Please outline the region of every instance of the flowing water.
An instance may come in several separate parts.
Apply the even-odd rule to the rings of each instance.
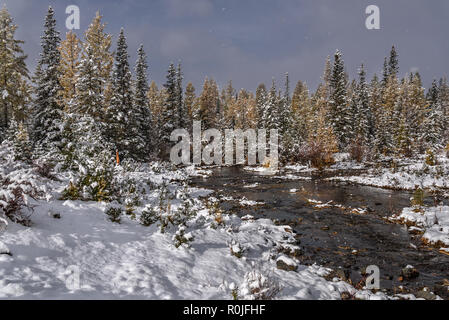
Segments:
[[[414,292],[426,286],[437,291],[435,286],[445,279],[449,279],[449,256],[439,253],[437,249],[424,246],[418,238],[410,235],[404,226],[386,222],[384,218],[400,211],[410,205],[411,193],[404,191],[395,191],[351,184],[326,181],[319,177],[314,177],[310,180],[285,180],[282,176],[273,177],[245,171],[237,166],[214,169],[210,177],[193,179],[191,184],[201,187],[211,189],[224,196],[231,196],[236,199],[244,198],[265,203],[254,207],[243,207],[237,202],[224,202],[223,208],[241,216],[250,214],[257,218],[269,218],[291,226],[298,235],[303,253],[299,259],[304,264],[317,264],[345,272],[355,285],[361,278],[361,271],[369,265],[378,265],[381,274],[380,281],[381,287],[391,293],[396,291],[399,286],[404,286],[409,292]],[[306,199],[313,199],[354,208],[367,208],[367,214],[355,214],[335,207],[320,209],[314,208]],[[401,269],[408,265],[413,265],[420,273],[418,278],[407,281],[400,281]],[[444,298],[449,298],[446,291],[439,286],[438,294]],[[427,204],[432,204],[432,199],[426,199]],[[290,191],[297,188],[296,192]]]

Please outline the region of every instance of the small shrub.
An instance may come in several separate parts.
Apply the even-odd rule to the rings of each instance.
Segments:
[[[70,181],[69,186],[65,189],[63,191],[61,196],[61,200],[76,200],[80,199],[79,189]]]
[[[135,202],[133,199],[127,198],[125,201],[125,214],[129,216],[130,216],[130,218],[134,220],[136,218],[135,209]]]
[[[12,189],[8,194],[8,196],[0,196],[0,210],[3,210],[5,216],[12,221],[27,227],[31,226],[31,221],[30,217],[23,212],[23,208],[27,207],[25,200],[26,195],[22,187],[17,186]]]
[[[417,187],[416,185],[415,190],[411,199],[411,204],[412,206],[421,207],[424,205],[424,190],[418,186]]]
[[[35,171],[41,176],[52,180],[56,180],[56,178],[52,172],[53,168],[54,170],[55,165],[50,162],[47,161],[45,162],[35,164]]]
[[[436,159],[434,154],[432,150],[430,150],[430,149],[426,151],[426,155],[425,162],[428,166],[435,166],[436,164]]]
[[[245,275],[243,284],[239,288],[239,294],[238,298],[249,300],[271,300],[275,298],[277,294],[282,290],[279,284],[271,278],[262,274],[259,270],[256,269],[249,272]]]
[[[185,232],[186,230],[185,226],[179,226],[178,230],[174,236],[173,237],[175,247],[178,248],[181,246],[189,247],[190,245],[189,243],[193,241],[193,237],[190,232],[188,233]]]
[[[241,244],[234,240],[232,240],[232,241],[229,245],[230,250],[231,254],[232,255],[238,258],[240,258],[242,257],[245,250],[242,246]]]
[[[109,220],[115,223],[120,223],[121,221],[121,217],[123,210],[121,205],[116,202],[111,202],[113,203],[110,203],[106,206],[105,211],[106,214],[109,218]]]
[[[234,300],[238,300],[238,288],[236,288],[234,284],[231,284],[230,288],[231,292],[232,299]]]
[[[330,166],[335,163],[333,156],[333,152],[327,150],[320,142],[312,140],[302,146],[299,151],[299,156],[302,162],[308,163],[313,167],[322,170],[326,167]]]
[[[149,205],[147,205],[142,212],[140,218],[140,223],[144,226],[150,226],[155,223],[159,220],[159,215],[157,211],[155,210],[153,206]]]
[[[353,160],[357,161],[359,163],[363,161],[366,152],[365,148],[362,144],[358,138],[357,140],[353,141],[349,147],[350,158]]]

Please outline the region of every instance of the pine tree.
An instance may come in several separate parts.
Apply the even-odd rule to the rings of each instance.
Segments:
[[[424,124],[423,132],[424,134],[423,139],[426,143],[426,147],[435,151],[442,147],[442,138],[444,126],[443,121],[443,112],[439,94],[439,89],[436,81],[434,80],[430,89],[427,96],[428,104],[428,108],[426,114],[426,118]]]
[[[398,56],[394,44],[390,52],[390,55],[388,63],[388,76],[398,76],[399,70],[399,65]]]
[[[359,81],[357,86],[355,95],[356,103],[356,111],[354,119],[355,127],[354,133],[359,140],[361,142],[365,145],[367,145],[372,141],[374,134],[374,120],[373,115],[369,101],[369,90],[366,81],[366,73],[364,69],[364,65],[362,64],[359,70]]]
[[[309,92],[306,84],[302,81],[298,81],[293,94],[291,110],[292,114],[292,126],[296,131],[295,138],[302,141],[306,140],[309,134],[311,123],[314,117],[314,113],[312,109],[311,101],[309,96]]]
[[[266,102],[267,98],[267,92],[266,87],[264,83],[260,83],[262,84],[259,84],[256,90],[256,107],[258,119],[258,123],[257,125],[259,128],[263,126],[262,121],[263,112],[263,108]]]
[[[394,150],[396,155],[400,155],[411,156],[411,142],[410,127],[407,122],[406,115],[409,102],[409,93],[408,95],[409,88],[409,84],[407,79],[403,79],[399,91],[398,98],[395,105],[392,119],[393,123],[394,145]]]
[[[395,108],[397,105],[399,94],[399,85],[396,76],[392,76],[388,78],[386,86],[382,89],[382,102],[381,107],[378,111],[378,119],[376,129],[377,135],[375,144],[377,149],[380,153],[387,154],[391,153],[394,148],[394,133],[396,126],[399,122],[395,117]]]
[[[131,85],[131,74],[129,66],[126,40],[123,29],[121,29],[117,43],[112,79],[112,93],[110,106],[107,108],[106,113],[107,124],[106,135],[109,141],[113,144],[120,154],[125,157],[130,156],[136,156],[136,146],[135,135],[137,126],[133,121],[133,101]]]
[[[330,120],[335,134],[339,142],[339,146],[343,148],[348,144],[349,139],[350,119],[346,84],[346,77],[344,69],[344,63],[341,56],[341,52],[337,50],[334,56],[334,62],[330,84],[331,88],[329,106]]]
[[[148,99],[151,112],[153,120],[152,122],[154,126],[155,130],[153,130],[157,133],[158,132],[157,127],[157,126],[160,122],[162,109],[162,100],[163,102],[162,96],[163,96],[162,92],[160,92],[158,87],[155,81],[153,80],[150,84],[147,94]]]
[[[59,51],[60,39],[59,33],[56,29],[56,21],[54,17],[54,10],[49,7],[44,26],[44,33],[41,39],[42,52],[39,59],[34,81],[36,85],[35,90],[35,94],[36,98],[34,102],[33,129],[32,129],[34,141],[40,151],[54,155],[59,149],[61,140],[62,108],[60,101],[60,94],[62,87],[59,81],[61,76],[60,69],[61,56]]]
[[[16,119],[20,121],[24,121],[28,114],[28,105],[30,96],[29,87],[26,80],[29,79],[28,72],[25,62],[27,56],[23,54],[21,45],[25,42],[15,39],[15,33],[18,27],[13,24],[13,20],[5,7],[0,12],[0,143],[2,139],[1,131],[5,134],[10,124],[12,118]]]
[[[136,125],[136,134],[135,139],[137,143],[135,147],[137,157],[142,160],[148,159],[152,150],[152,146],[155,138],[153,131],[151,111],[147,94],[149,86],[148,87],[147,72],[148,67],[144,50],[143,45],[141,45],[138,50],[138,57],[135,68],[135,72],[136,76],[134,92],[134,103],[133,108],[134,112],[131,116],[135,120],[131,122]]]
[[[422,140],[421,142],[420,139],[422,136],[421,132],[423,128],[423,122],[424,120],[426,103],[424,91],[419,74],[410,74],[411,78],[408,82],[407,99],[405,107],[405,121],[409,127],[409,132],[412,145],[412,149],[416,150],[420,152],[424,152]]]
[[[325,63],[325,66],[324,71],[322,77],[322,82],[324,92],[323,93],[323,98],[327,100],[329,99],[330,95],[331,86],[332,70],[332,65],[331,61],[330,56],[327,56]]]
[[[236,121],[234,111],[236,109],[237,97],[236,91],[233,86],[232,81],[233,80],[229,80],[225,88],[222,90],[220,100],[220,108],[224,118],[220,120],[219,123],[220,128],[223,129],[228,128],[234,126]]]
[[[81,114],[87,114],[97,121],[101,122],[104,121],[104,98],[102,84],[102,80],[96,68],[94,61],[95,61],[93,49],[91,46],[87,46],[87,47],[80,62],[79,69],[75,86],[75,92],[74,111]]]
[[[446,140],[446,144],[449,137],[449,85],[446,78],[441,78],[439,82],[439,94],[440,102],[442,107],[443,115],[443,131],[444,137]]]
[[[27,127],[22,120],[18,124],[14,118],[13,120],[14,124],[12,126],[12,131],[14,134],[12,139],[14,148],[14,159],[30,163],[32,158],[32,144],[29,135]]]
[[[165,92],[165,97],[162,105],[162,109],[160,121],[161,121],[161,125],[158,138],[159,142],[158,147],[160,155],[163,159],[167,159],[169,154],[172,143],[170,141],[170,136],[173,130],[177,129],[177,126],[179,122],[177,118],[178,115],[177,112],[178,111],[177,104],[178,99],[177,94],[177,73],[173,63],[171,63],[168,70],[166,79],[166,83],[164,84]]]
[[[387,85],[390,74],[389,75],[388,61],[386,57],[385,56],[384,60],[382,72],[382,88],[385,88]]]
[[[181,67],[181,64],[179,63],[177,68],[176,75],[176,99],[177,113],[176,117],[177,121],[176,127],[179,128],[186,128],[187,124],[187,117],[186,119],[187,112],[186,112],[184,103],[183,98],[183,87],[182,83],[183,79],[183,75]]]
[[[271,88],[268,94],[265,105],[263,107],[262,118],[263,128],[267,130],[275,129],[279,129],[279,114],[278,101],[279,101],[276,89],[275,82],[273,78]]]
[[[291,122],[291,105],[290,88],[288,72],[287,74],[286,72],[285,77],[284,91],[278,100],[278,108],[279,126],[280,131],[279,133],[281,138],[282,141],[288,131],[289,131]]]

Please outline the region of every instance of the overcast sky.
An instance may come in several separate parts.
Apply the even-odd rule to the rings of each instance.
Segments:
[[[197,89],[201,86],[205,76],[214,77],[221,86],[232,78],[235,87],[254,90],[260,82],[270,83],[273,76],[282,84],[285,72],[289,72],[292,84],[298,80],[304,80],[314,89],[322,73],[326,56],[333,54],[338,47],[343,53],[347,71],[353,77],[362,61],[366,66],[369,74],[380,73],[384,57],[388,54],[392,44],[396,45],[400,60],[401,74],[418,70],[423,77],[424,84],[427,88],[432,80],[449,74],[449,1],[445,0],[307,0],[121,0],[16,0],[0,1],[5,4],[19,27],[17,37],[26,41],[24,49],[29,56],[28,61],[29,68],[33,71],[40,49],[39,45],[44,17],[49,5],[53,6],[62,36],[68,31],[65,26],[67,6],[73,4],[80,7],[81,23],[80,35],[85,30],[98,9],[107,25],[107,31],[114,35],[114,45],[121,27],[125,28],[132,66],[135,62],[138,45],[143,42],[149,58],[149,76],[159,84],[163,83],[167,67],[170,62],[182,61],[186,81],[192,81]],[[380,9],[381,30],[366,30],[365,25],[365,8],[369,5],[377,5]]]

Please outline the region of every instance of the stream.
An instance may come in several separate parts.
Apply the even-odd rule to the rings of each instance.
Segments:
[[[287,180],[282,177],[283,173],[278,176],[267,176],[244,170],[240,167],[224,167],[212,169],[212,175],[206,178],[195,178],[191,180],[192,185],[213,190],[219,195],[238,199],[244,198],[264,203],[257,206],[241,206],[238,201],[226,201],[222,203],[223,209],[241,216],[250,214],[257,218],[269,218],[292,227],[297,234],[303,254],[298,258],[302,264],[309,265],[313,263],[341,271],[355,284],[362,278],[361,271],[371,264],[380,268],[380,287],[390,293],[399,292],[399,286],[403,286],[406,292],[415,292],[426,286],[445,299],[449,299],[447,288],[440,286],[444,279],[449,279],[449,256],[439,253],[437,249],[424,246],[419,238],[409,234],[405,226],[386,222],[384,217],[400,212],[402,208],[410,206],[411,193],[406,191],[396,191],[352,184],[326,181],[317,175],[306,180],[298,176],[300,180]],[[337,204],[353,208],[367,208],[367,214],[356,214],[334,207],[319,209],[313,207],[306,199],[320,200],[324,203],[332,200],[332,204]],[[401,269],[408,265],[413,265],[420,273],[416,279],[400,281]],[[432,205],[432,199],[426,199],[427,204]],[[297,188],[296,192],[290,191]]]

